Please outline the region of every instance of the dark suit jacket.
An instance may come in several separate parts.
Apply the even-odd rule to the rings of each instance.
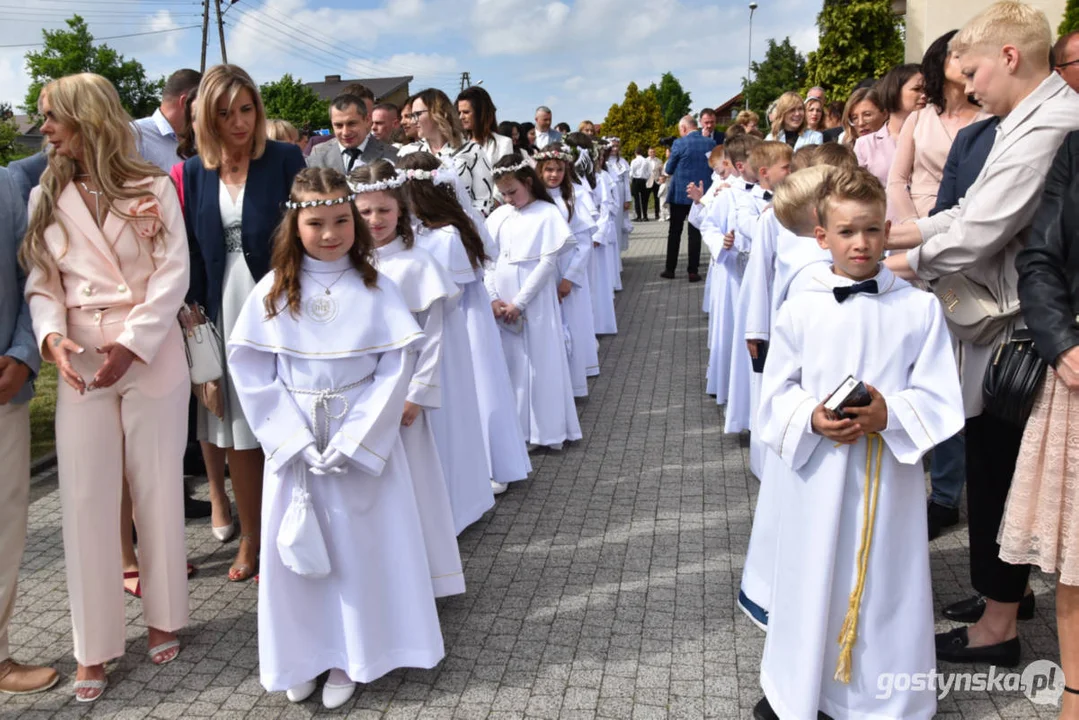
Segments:
[[[307,166],[312,167],[323,167],[336,169],[345,174],[346,168],[338,142],[334,139],[314,147],[307,159]],[[393,146],[385,144],[372,135],[369,135],[366,146],[360,156],[360,160],[364,164],[370,164],[381,158],[395,164],[398,156],[397,150]]]
[[[938,190],[936,205],[930,213],[932,215],[956,206],[976,180],[982,169],[996,138],[995,130],[1000,118],[992,117],[987,119],[974,123],[959,131],[952,145],[942,173],[942,180]]]
[[[8,169],[16,186],[22,197],[24,204],[28,204],[30,193],[33,188],[39,184],[40,178],[47,166],[47,156],[43,150],[29,157],[10,163]]]
[[[686,187],[691,183],[707,183],[711,177],[712,171],[708,161],[710,152],[714,149],[716,142],[712,137],[704,137],[698,129],[674,141],[665,169],[666,174],[670,176],[668,195],[668,202],[672,204],[692,204],[686,193]]]
[[[220,182],[218,170],[207,171],[197,156],[186,161],[183,168],[184,212],[191,256],[191,283],[187,301],[201,303],[213,319],[217,320],[221,307],[226,255],[219,203]],[[244,194],[242,216],[242,241],[246,262],[256,282],[269,272],[272,237],[282,215],[282,204],[287,201],[294,177],[305,167],[302,152],[294,145],[267,140],[264,154],[250,163]]]

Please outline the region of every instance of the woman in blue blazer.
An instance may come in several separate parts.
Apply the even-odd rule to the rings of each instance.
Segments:
[[[220,65],[210,69],[201,80],[197,101],[195,131],[199,155],[186,161],[183,171],[184,207],[191,257],[191,285],[187,301],[201,305],[218,328],[223,340],[227,340],[244,301],[269,268],[272,237],[280,219],[282,204],[287,200],[294,176],[305,166],[301,151],[296,146],[267,140],[265,113],[256,85],[245,71],[235,65]],[[211,489],[213,535],[225,543],[232,535],[234,526],[224,488],[224,464],[227,457],[240,525],[240,541],[237,556],[228,574],[231,581],[243,581],[255,574],[258,566],[263,460],[262,450],[246,421],[226,370],[220,381],[221,418],[199,405],[198,429]]]

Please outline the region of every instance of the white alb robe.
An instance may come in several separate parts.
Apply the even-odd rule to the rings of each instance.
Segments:
[[[460,291],[449,272],[427,251],[418,247],[407,248],[400,237],[388,244],[374,249],[375,267],[397,285],[425,335],[418,356],[406,399],[424,408],[414,423],[401,431],[420,502],[425,528],[437,527],[437,532],[428,532],[430,556],[438,552],[437,544],[443,542],[445,523],[450,521],[455,537],[495,505],[484,451],[464,316],[458,304]],[[435,497],[439,500],[425,509],[425,499]],[[439,412],[438,422],[431,416]],[[459,592],[465,591],[462,579]]]
[[[581,222],[587,226],[591,235],[592,249],[588,262],[589,287],[592,304],[594,330],[597,335],[610,334],[617,334],[617,324],[614,303],[614,294],[613,281],[603,255],[602,245],[604,241],[599,229],[600,209],[594,201],[594,191],[582,184],[575,184],[574,189]]]
[[[584,218],[588,210],[575,204],[573,218],[569,217],[567,205],[556,189],[551,194],[560,212],[569,225],[576,245],[569,251],[561,254],[559,260],[560,279],[571,281],[572,290],[561,302],[561,312],[563,325],[570,338],[567,356],[570,371],[574,397],[586,397],[588,393],[587,377],[599,375],[599,363],[589,278],[589,265],[592,253],[592,240],[594,224]]]
[[[936,666],[922,455],[964,427],[961,390],[948,332],[937,298],[912,287],[882,267],[876,277],[880,294],[856,294],[839,304],[832,288],[854,282],[833,274],[829,265],[814,266],[813,280],[795,301],[783,305],[776,322],[763,380],[760,431],[768,445],[780,455],[784,467],[767,481],[777,483],[780,515],[773,595],[760,679],[769,702],[782,719],[815,720],[819,710],[835,718],[932,718],[936,708],[935,692],[904,691],[879,700],[878,678],[884,673],[930,673]],[[860,548],[866,485],[867,439],[839,447],[811,431],[813,409],[850,375],[879,389],[888,406],[877,506],[852,656],[850,685],[833,680],[840,648],[837,641],[857,579],[856,556]]]
[[[597,184],[601,189],[601,199],[600,206],[601,218],[598,223],[604,236],[608,239],[599,250],[603,257],[607,262],[607,270],[611,277],[613,289],[617,292],[622,290],[620,248],[620,224],[623,213],[621,203],[619,199],[616,180],[610,172],[600,170],[596,175]]]
[[[705,213],[708,207],[715,199],[722,190],[730,186],[720,173],[713,172],[709,185],[700,201],[693,204],[687,219],[690,224],[699,230]],[[704,297],[702,303],[702,312],[710,313],[712,275],[710,266],[706,275],[704,289]],[[710,328],[709,325],[709,348],[711,343]]]
[[[619,273],[621,270],[621,252],[628,250],[629,236],[633,228],[628,212],[625,208],[625,203],[632,200],[630,176],[630,164],[622,157],[611,156],[608,160],[606,169],[611,175],[615,185],[615,191],[618,201],[617,225],[619,232],[618,238],[619,248]]]
[[[736,185],[720,193],[708,207],[701,222],[702,242],[706,244],[712,257],[712,263],[708,274],[714,274],[710,295],[711,307],[709,315],[709,358],[706,374],[706,393],[715,396],[718,405],[726,404],[732,388],[729,382],[730,359],[735,329],[735,311],[741,279],[741,271],[738,261],[739,246],[735,243],[731,248],[724,248],[725,234],[735,229],[736,196],[745,193],[744,184]]]
[[[313,282],[302,283],[302,311],[295,317],[287,310],[268,320],[262,303],[274,280],[272,271],[259,282],[247,301],[228,342],[229,369],[245,414],[266,455],[262,515],[262,548],[258,606],[260,679],[267,691],[283,691],[335,667],[346,671],[353,682],[371,682],[397,667],[434,668],[444,652],[417,498],[398,428],[415,360],[414,345],[424,337],[395,286],[381,276],[377,288],[367,288],[346,257],[335,263],[321,263],[305,256],[303,267],[333,285],[330,296]],[[336,449],[348,457],[345,475],[307,476],[307,485],[330,559],[331,574],[317,579],[298,575],[283,565],[275,545],[282,520],[303,471],[302,450],[311,443]]]
[[[597,215],[596,221],[597,229],[594,239],[594,247],[593,256],[595,260],[598,292],[605,293],[610,292],[610,302],[613,310],[615,292],[621,288],[616,259],[618,252],[617,247],[616,212],[611,179],[606,173],[596,172],[596,186],[592,192]],[[596,327],[599,334],[613,334],[617,332],[617,326],[613,330],[601,324]],[[603,333],[606,328],[610,333]]]
[[[575,238],[555,204],[536,200],[519,210],[509,205],[498,208],[486,223],[497,249],[496,268],[484,278],[491,296],[512,304],[521,310],[523,330],[519,333],[501,326],[502,344],[515,393],[520,422],[528,441],[534,445],[555,446],[582,437],[573,396],[564,334],[556,289],[560,254],[572,249]]]

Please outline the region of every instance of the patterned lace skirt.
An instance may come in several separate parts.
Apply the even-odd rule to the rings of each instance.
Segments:
[[[1050,368],[1035,403],[1026,427],[998,538],[1001,559],[1012,564],[1031,564],[1049,573],[1060,572],[1060,583],[1079,587],[1079,433],[1079,392],[1071,392]]]

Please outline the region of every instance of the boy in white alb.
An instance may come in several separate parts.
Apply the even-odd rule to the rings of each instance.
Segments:
[[[759,392],[759,373],[753,373],[751,354],[746,352],[743,343],[747,328],[746,307],[752,297],[768,294],[768,288],[753,282],[744,272],[739,291],[729,369],[730,387],[725,422],[729,427],[725,432],[738,432],[748,428],[751,432],[750,470],[758,477],[762,475],[764,447],[755,435],[757,403]],[[770,244],[772,239],[764,240],[762,234],[773,235],[777,227],[770,221],[761,224],[761,215],[771,202],[774,186],[789,174],[792,152],[790,146],[783,142],[763,142],[753,149],[748,160],[751,171],[758,182],[738,199],[736,210],[736,243],[741,255],[740,263],[743,268],[747,266],[754,252],[761,253],[761,244]]]
[[[735,170],[726,156],[724,145],[717,145],[711,152],[709,156],[709,165],[714,170],[707,188],[700,184],[690,184],[687,188],[687,196],[694,201],[686,221],[699,230],[705,212],[721,191],[729,188],[738,179],[734,175]],[[702,312],[710,313],[712,276],[710,271],[706,276],[702,308]],[[711,343],[711,336],[709,335],[709,348]],[[712,262],[717,258],[713,257]]]
[[[796,301],[784,304],[775,325],[763,380],[759,432],[787,467],[768,479],[778,484],[779,535],[776,551],[773,598],[761,670],[764,698],[753,711],[756,718],[816,720],[820,711],[834,718],[932,718],[936,710],[935,690],[880,693],[877,680],[884,674],[928,674],[935,669],[934,629],[921,456],[963,427],[962,397],[949,336],[938,300],[895,276],[879,262],[888,233],[885,191],[867,170],[835,172],[823,185],[818,210],[817,242],[831,251],[833,263],[811,267],[814,279]],[[838,414],[827,411],[824,403],[848,377],[865,384],[867,406],[840,405]]]
[[[752,186],[743,175],[749,175],[748,156],[753,147],[760,143],[759,139],[744,135],[731,139],[725,146],[725,154],[735,170],[736,179],[727,190],[720,192],[707,208],[700,224],[702,240],[707,246],[712,257],[709,275],[715,278],[711,281],[709,324],[709,359],[706,375],[706,392],[715,397],[718,405],[724,405],[728,400],[730,356],[736,327],[735,314],[742,269],[738,260],[738,251],[734,245],[737,197],[747,193]]]

